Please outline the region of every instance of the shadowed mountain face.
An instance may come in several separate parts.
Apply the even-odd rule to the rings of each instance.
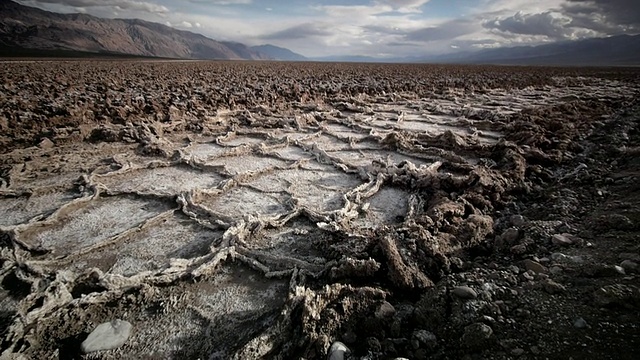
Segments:
[[[69,51],[91,53],[111,53],[153,57],[192,59],[270,59],[271,57],[239,43],[215,41],[199,34],[177,30],[161,24],[134,19],[105,19],[83,14],[58,14],[24,6],[8,0],[0,0],[0,46],[5,54],[39,51],[45,53],[49,51]]]
[[[276,60],[293,61],[308,61],[309,59],[302,55],[294,52],[288,49],[268,44],[263,45],[255,46],[254,45],[251,49],[267,55]]]

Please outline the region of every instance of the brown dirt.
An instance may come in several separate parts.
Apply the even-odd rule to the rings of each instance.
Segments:
[[[1,296],[2,358],[308,358],[323,358],[332,341],[344,341],[356,358],[467,359],[549,358],[630,359],[640,350],[640,242],[640,136],[639,69],[610,69],[208,62],[114,62],[52,61],[4,63],[0,99],[0,178]],[[118,317],[134,324],[133,336],[119,349],[81,355],[78,345],[97,324]]]

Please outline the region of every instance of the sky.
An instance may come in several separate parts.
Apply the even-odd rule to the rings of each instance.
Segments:
[[[312,0],[308,1],[298,0],[18,0],[22,4],[56,12],[69,13],[79,12],[107,18],[136,18],[162,23],[178,29],[196,32],[217,40],[241,42],[250,45],[272,44],[290,49],[308,57],[358,55],[385,58],[412,56],[426,56],[507,46],[534,45],[562,41],[640,33],[640,0]]]

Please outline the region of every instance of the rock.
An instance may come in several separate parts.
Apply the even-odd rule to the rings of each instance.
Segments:
[[[513,227],[508,229],[502,234],[502,238],[503,242],[510,244],[514,243],[518,240],[519,236],[519,231],[517,228]]]
[[[81,344],[81,349],[83,353],[89,353],[102,350],[107,350],[117,348],[123,345],[130,335],[132,327],[131,323],[118,319],[103,323],[97,326]]]
[[[615,265],[599,264],[594,265],[584,269],[584,273],[589,276],[596,277],[614,277],[626,274],[623,268],[619,266]]]
[[[520,255],[525,254],[527,250],[526,245],[522,244],[520,244],[512,246],[510,250],[512,254],[516,255]]]
[[[546,267],[535,261],[528,259],[527,259],[522,262],[523,266],[526,270],[530,270],[536,273],[545,273],[549,270]]]
[[[525,224],[525,220],[523,216],[521,215],[513,215],[510,217],[510,221],[513,226],[517,227],[521,227]]]
[[[475,323],[465,327],[463,335],[461,341],[463,346],[472,349],[481,349],[486,347],[491,340],[493,335],[493,331],[491,327],[482,323]]]
[[[563,269],[561,267],[557,266],[552,266],[549,270],[552,275],[557,275],[563,272]]]
[[[628,272],[636,272],[638,269],[638,263],[635,262],[631,260],[625,260],[621,262],[620,267],[621,267]]]
[[[477,292],[473,289],[467,286],[456,286],[452,291],[453,294],[462,299],[474,299],[478,296]]]
[[[631,308],[640,305],[640,288],[635,286],[620,284],[613,284],[602,287],[594,292],[594,301],[597,306],[608,307],[620,307]]]
[[[331,346],[328,351],[327,360],[343,360],[347,357],[345,356],[351,352],[349,350],[342,342],[336,341]]]
[[[584,258],[580,256],[570,256],[557,252],[551,254],[551,259],[556,262],[558,262],[580,264],[584,263]]]
[[[424,330],[416,330],[412,335],[412,340],[417,340],[419,344],[423,346],[428,349],[434,349],[437,345],[437,340],[436,335],[431,332]]]
[[[378,307],[375,312],[375,317],[379,319],[384,319],[392,317],[396,312],[395,308],[389,302],[385,301],[383,301]]]
[[[550,279],[546,279],[546,280],[542,282],[542,286],[545,291],[550,294],[557,294],[566,291],[566,288],[562,285]]]
[[[574,327],[579,329],[586,328],[587,326],[587,322],[582,318],[578,318],[574,323]]]
[[[552,236],[551,240],[552,244],[556,245],[557,246],[569,246],[574,244],[572,240],[567,236],[566,235],[568,234],[556,234]]]
[[[516,348],[511,351],[512,356],[513,355],[516,356],[520,356],[524,354],[525,352],[525,350],[521,348]]]
[[[55,144],[48,138],[47,139],[46,137],[42,139],[38,145],[39,148],[44,149],[49,149],[53,148]]]

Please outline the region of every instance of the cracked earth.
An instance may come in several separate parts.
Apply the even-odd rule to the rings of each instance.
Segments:
[[[74,61],[68,62],[7,62],[3,64],[0,173],[1,297],[2,358],[83,358],[92,359],[149,358],[322,358],[333,340],[345,341],[356,358],[556,358],[604,358],[607,345],[640,350],[637,308],[640,302],[637,274],[638,246],[637,178],[639,72],[633,69],[541,69],[322,64]],[[121,348],[83,355],[79,345],[97,324],[117,318],[133,323],[133,334]],[[578,316],[591,325],[584,331],[572,327]]]

